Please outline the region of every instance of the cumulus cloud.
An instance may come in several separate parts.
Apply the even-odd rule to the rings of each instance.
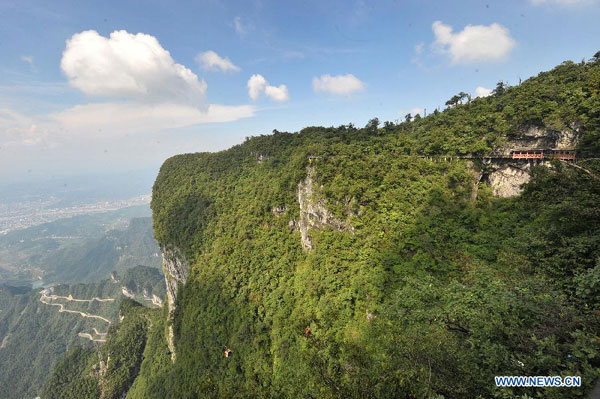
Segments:
[[[275,101],[281,102],[289,100],[289,96],[286,85],[281,84],[283,85],[275,86],[266,86],[265,90],[265,94],[269,97]]]
[[[253,100],[257,100],[262,92],[264,91],[267,85],[267,81],[262,75],[258,74],[253,74],[247,83],[249,96]]]
[[[488,26],[482,25],[467,25],[462,31],[454,33],[451,26],[444,24],[440,21],[435,21],[432,26],[435,37],[434,47],[440,51],[449,55],[453,64],[498,61],[505,59],[516,44],[515,40],[512,38],[508,29],[498,23],[494,23]]]
[[[4,134],[0,136],[0,145],[21,145],[35,144],[46,138],[50,141],[63,142],[79,137],[84,138],[120,137],[132,133],[151,134],[166,129],[175,129],[200,124],[232,121],[253,116],[256,108],[251,105],[229,106],[213,104],[208,105],[205,101],[206,84],[185,66],[175,63],[170,55],[153,36],[140,33],[135,35],[124,31],[115,31],[107,38],[94,31],[86,31],[73,35],[67,42],[60,65],[68,79],[70,85],[91,96],[107,97],[106,102],[71,106],[62,111],[41,115],[27,116],[7,108],[0,108],[0,129]]]
[[[253,74],[250,78],[247,83],[249,97],[253,100],[257,100],[263,93],[270,98],[275,101],[282,102],[289,100],[289,96],[287,86],[283,84],[279,86],[273,86],[269,85],[266,79],[262,75],[258,74]]]
[[[74,35],[68,40],[61,62],[61,67],[72,86],[91,96],[114,97],[146,102],[181,103],[203,108],[207,84],[201,80],[189,69],[173,60],[169,52],[165,50],[154,36],[142,33],[132,34],[124,30],[112,32],[107,39],[91,29]]]
[[[478,86],[475,91],[476,97],[486,97],[492,94],[492,89],[490,89],[480,86]]]
[[[240,71],[240,68],[232,63],[227,57],[224,58],[220,56],[215,52],[211,50],[198,54],[195,59],[196,61],[203,69],[211,71],[232,72],[236,72]]]
[[[316,92],[325,92],[337,95],[349,95],[365,88],[365,84],[353,75],[351,74],[333,76],[326,74],[318,78],[314,77],[312,82],[313,90]]]

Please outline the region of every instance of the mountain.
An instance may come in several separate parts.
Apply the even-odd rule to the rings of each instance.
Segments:
[[[13,231],[0,237],[0,282],[5,281],[13,285],[20,281],[40,284],[63,283],[92,282],[107,278],[112,270],[123,272],[128,268],[140,264],[159,268],[161,263],[158,247],[153,237],[151,217],[147,206],[138,206],[100,214],[72,217],[20,230]]]
[[[106,343],[95,352],[72,352],[52,374],[42,398],[68,397],[79,390],[81,398],[243,398],[247,397],[318,398],[472,398],[579,397],[589,390],[600,373],[600,165],[597,158],[600,151],[600,60],[578,63],[567,62],[511,88],[500,82],[491,97],[471,99],[455,95],[445,111],[411,118],[400,124],[372,120],[366,126],[310,127],[297,132],[256,137],[223,152],[179,155],[166,160],[154,184],[152,204],[154,231],[162,252],[168,303],[161,313],[129,305],[122,323],[112,328]],[[581,375],[581,388],[495,388],[495,375]],[[577,150],[578,163],[563,159]]]
[[[119,310],[123,300],[131,301],[128,296],[152,308],[159,308],[165,292],[162,274],[155,268],[137,266],[126,271],[122,279],[114,273],[112,281],[107,279],[98,283],[68,285],[62,284],[49,288],[33,290],[27,287],[0,286],[0,377],[0,398],[11,399],[33,398],[39,395],[44,382],[57,361],[71,348],[80,348],[75,350],[87,350],[105,341],[110,326],[117,323],[119,319]],[[154,295],[159,299],[157,304],[152,301]]]

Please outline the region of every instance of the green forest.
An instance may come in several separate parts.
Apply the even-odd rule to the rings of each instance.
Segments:
[[[39,395],[40,391],[50,372],[67,350],[72,349],[75,354],[92,353],[91,348],[98,346],[101,342],[93,342],[78,333],[89,334],[88,338],[103,339],[101,335],[107,332],[111,324],[97,318],[84,318],[79,313],[59,312],[59,307],[47,303],[62,304],[66,310],[77,311],[100,316],[114,324],[118,322],[121,300],[125,299],[121,293],[121,284],[128,287],[140,302],[148,303],[142,299],[144,289],[162,298],[164,294],[164,278],[156,268],[137,266],[126,271],[118,284],[107,279],[96,283],[66,285],[62,284],[47,290],[49,295],[55,295],[62,298],[41,300],[41,289],[32,289],[25,287],[0,286],[0,371],[0,399],[21,399],[25,397],[33,398]],[[105,300],[113,297],[113,301],[95,301],[90,299],[98,297]],[[77,367],[69,360],[65,360],[69,367]],[[72,298],[87,301],[68,301],[69,294]]]
[[[600,59],[587,62],[567,62],[512,87],[500,81],[490,97],[471,99],[458,95],[449,100],[447,109],[425,115],[408,115],[401,124],[371,120],[366,126],[308,127],[296,133],[279,132],[252,138],[223,152],[178,155],[165,161],[154,184],[152,204],[155,237],[163,248],[179,248],[192,265],[186,284],[180,287],[172,322],[167,310],[142,310],[130,304],[123,325],[112,327],[108,341],[96,353],[81,350],[70,353],[72,360],[61,362],[49,381],[44,398],[67,398],[76,387],[85,387],[89,398],[230,398],[580,398],[592,388],[600,373],[600,162],[593,156],[600,153]],[[583,158],[576,166],[555,161],[533,168],[520,196],[498,199],[487,184],[474,178],[486,166],[464,159],[444,160],[443,156],[484,155],[509,147],[531,127],[550,132],[568,131],[578,136],[577,151]],[[303,248],[300,228],[299,183],[314,178],[310,203],[326,206],[332,226],[309,229],[312,249]],[[582,388],[495,388],[495,375],[581,375]],[[176,360],[173,364],[167,344],[169,324],[174,334]],[[118,357],[104,374],[97,371],[107,354]],[[73,364],[84,364],[73,374]]]

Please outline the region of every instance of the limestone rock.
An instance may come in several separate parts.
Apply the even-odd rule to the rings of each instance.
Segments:
[[[167,301],[170,323],[172,323],[174,312],[176,308],[176,303],[179,287],[186,283],[190,267],[189,263],[182,252],[177,248],[173,246],[169,247],[163,246],[161,250],[163,261],[163,271],[165,278],[167,297]],[[171,353],[171,358],[174,363],[176,356],[172,324],[169,324],[168,331],[167,343]]]
[[[493,172],[489,174],[488,181],[493,191],[494,195],[501,197],[511,197],[520,194],[521,190],[521,185],[528,182],[530,179],[530,174],[531,164],[527,163],[518,166],[510,164],[501,165]]]
[[[310,250],[314,247],[309,232],[312,229],[318,229],[331,228],[337,230],[353,231],[352,226],[347,222],[342,221],[336,218],[326,207],[325,200],[321,198],[317,200],[319,196],[321,188],[315,184],[314,179],[315,171],[314,167],[309,166],[307,170],[307,176],[298,186],[298,200],[300,207],[300,216],[297,224],[300,230],[302,247],[306,250]]]

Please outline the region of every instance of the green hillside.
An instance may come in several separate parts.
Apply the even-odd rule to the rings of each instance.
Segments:
[[[33,290],[23,287],[0,286],[0,371],[0,399],[12,399],[33,398],[39,395],[42,386],[57,361],[71,348],[82,346],[88,348],[96,346],[107,338],[103,335],[108,332],[110,326],[118,322],[120,304],[123,299],[129,300],[122,295],[121,284],[105,280],[98,283],[67,285],[58,285],[47,291],[47,296],[55,295],[55,298],[42,297],[41,289]],[[152,306],[143,299],[143,287],[149,287],[149,293],[164,297],[164,278],[156,269],[138,266],[127,271],[123,279],[127,281],[129,288],[139,301]],[[82,312],[87,315],[99,316],[104,319],[92,317],[83,317],[81,313],[72,312]],[[63,306],[64,311],[59,313],[59,304]]]
[[[224,152],[179,155],[165,161],[153,188],[154,233],[161,247],[180,249],[192,265],[188,280],[180,290],[172,320],[176,358],[173,364],[167,347],[169,315],[138,315],[143,326],[118,328],[101,351],[124,351],[128,357],[114,377],[99,378],[89,397],[168,398],[578,398],[590,389],[600,372],[600,163],[592,159],[580,162],[578,168],[555,161],[549,166],[536,167],[521,196],[497,199],[483,181],[473,188],[476,175],[484,167],[475,161],[424,157],[488,154],[508,145],[533,126],[548,132],[564,131],[577,135],[579,154],[600,153],[600,61],[577,64],[568,62],[512,88],[500,83],[493,96],[460,102],[451,99],[449,109],[396,124],[371,121],[367,126],[309,127],[297,133],[276,132],[251,139]],[[494,375],[582,375],[583,387],[567,389],[494,388]],[[90,354],[78,355],[91,371],[99,365]],[[53,385],[46,397],[60,397],[61,385]],[[67,369],[55,371],[52,382],[70,375]],[[73,382],[84,384],[90,373],[81,373]]]

